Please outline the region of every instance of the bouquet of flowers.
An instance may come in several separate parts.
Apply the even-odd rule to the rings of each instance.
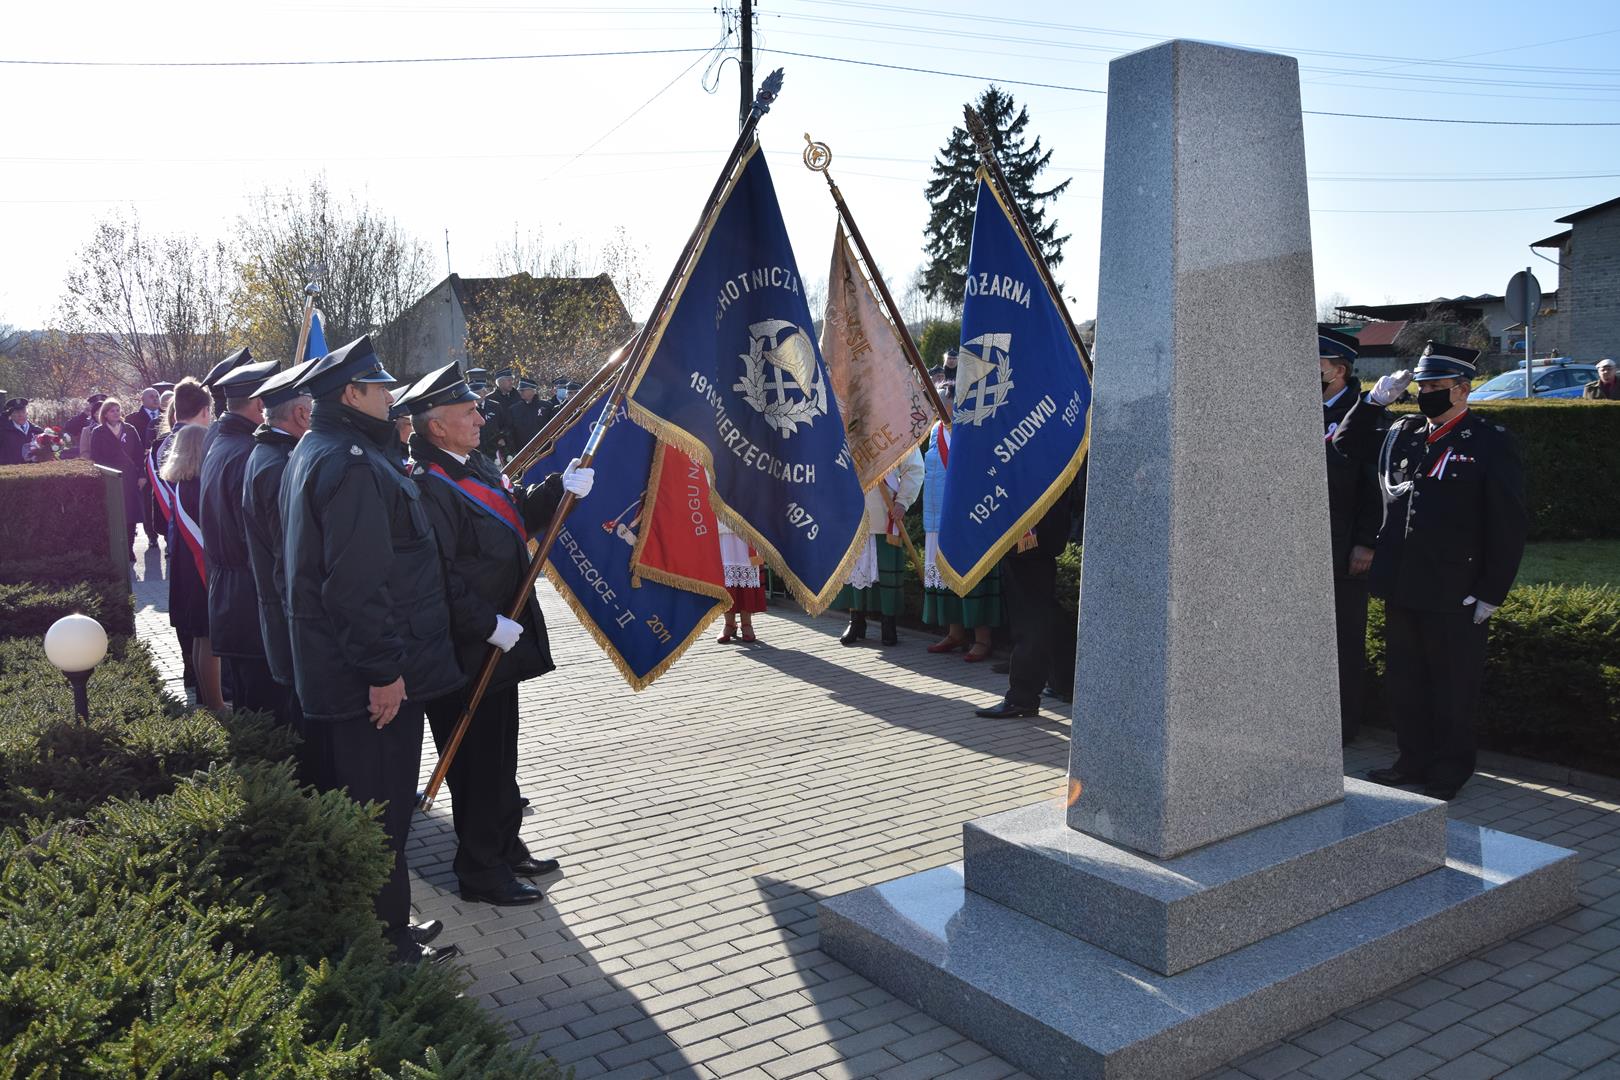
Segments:
[[[39,462],[58,459],[63,451],[69,447],[71,440],[59,427],[46,427],[35,437],[31,445],[31,456],[35,462]]]

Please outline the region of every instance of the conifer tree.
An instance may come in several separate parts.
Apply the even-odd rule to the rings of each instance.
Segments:
[[[933,179],[925,189],[930,206],[925,249],[929,260],[922,270],[924,291],[934,300],[960,305],[971,239],[978,159],[971,137],[964,126],[956,126],[932,165]],[[1059,264],[1068,235],[1056,236],[1057,221],[1047,221],[1044,204],[1064,191],[1071,181],[1066,179],[1047,190],[1036,190],[1036,178],[1047,167],[1053,152],[1043,150],[1039,136],[1026,145],[1027,109],[1016,105],[1012,96],[991,84],[972,104],[988,127],[992,143],[1016,201],[1049,264]]]

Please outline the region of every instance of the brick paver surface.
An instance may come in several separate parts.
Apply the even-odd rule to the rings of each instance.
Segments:
[[[1014,1068],[827,957],[818,949],[817,900],[958,859],[962,822],[1060,793],[1068,750],[1066,712],[1048,709],[1037,720],[980,721],[971,710],[996,700],[1006,677],[922,649],[929,639],[903,632],[898,648],[839,646],[840,622],[778,607],[756,621],[762,643],[740,647],[700,641],[658,685],[633,695],[547,585],[540,590],[559,670],[524,686],[519,783],[533,802],[522,832],[534,852],[563,860],[542,905],[511,910],[461,902],[455,890],[448,797],[415,828],[409,849],[417,909],[448,924],[443,939],[463,948],[469,991],[577,1076],[992,1078],[1019,1075]],[[1451,808],[1452,815],[1581,851],[1581,908],[1256,1051],[1214,1075],[1229,1078],[1620,1077],[1620,796],[1525,779],[1536,770],[1523,762],[1480,774]],[[137,591],[140,629],[178,688],[178,656],[162,610],[167,593],[154,555],[142,553]],[[1368,740],[1346,752],[1347,771],[1385,762],[1389,746]]]

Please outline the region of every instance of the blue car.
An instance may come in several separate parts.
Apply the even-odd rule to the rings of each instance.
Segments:
[[[1581,398],[1586,384],[1598,378],[1595,364],[1554,359],[1536,362],[1531,369],[1532,388],[1537,398]],[[1468,400],[1473,402],[1524,397],[1524,369],[1522,365],[1518,369],[1497,375],[1470,392]]]

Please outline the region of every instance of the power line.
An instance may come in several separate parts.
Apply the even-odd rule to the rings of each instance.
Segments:
[[[170,61],[76,60],[55,60],[0,58],[0,65],[25,66],[126,68],[233,68],[428,64],[618,57],[682,53],[706,53],[713,49],[711,45],[700,48],[673,48],[559,53],[390,58],[350,58],[311,60]]]

